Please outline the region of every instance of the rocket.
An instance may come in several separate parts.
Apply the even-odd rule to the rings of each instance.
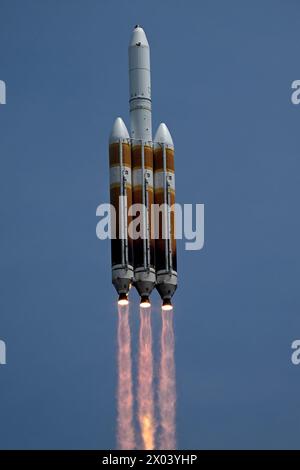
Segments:
[[[128,292],[133,285],[141,296],[141,307],[150,307],[150,296],[155,286],[163,302],[163,310],[172,309],[171,299],[177,287],[177,268],[174,212],[171,208],[175,201],[174,145],[170,132],[164,123],[160,124],[153,140],[152,137],[152,111],[151,88],[150,50],[145,31],[137,24],[132,33],[129,45],[129,88],[130,134],[123,120],[119,117],[115,120],[109,139],[110,189],[110,201],[115,210],[116,218],[116,237],[111,240],[112,282],[119,296],[119,304],[124,305],[128,304]],[[135,217],[129,207],[140,204],[140,236],[133,236],[129,228]],[[152,217],[153,204],[165,207],[156,219]]]

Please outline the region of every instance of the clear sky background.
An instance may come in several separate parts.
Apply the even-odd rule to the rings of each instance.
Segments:
[[[7,104],[0,107],[0,338],[6,340],[8,365],[0,367],[0,448],[115,448],[116,331],[116,295],[111,283],[109,242],[96,239],[96,206],[108,200],[108,137],[114,118],[121,115],[128,124],[128,79],[127,46],[133,25],[143,25],[151,45],[153,122],[154,131],[161,120],[166,122],[175,141],[177,198],[180,203],[205,203],[205,247],[199,252],[185,252],[183,243],[178,244],[179,287],[175,299],[175,312],[178,407],[177,423],[179,448],[300,448],[299,432],[300,412],[300,368],[291,364],[291,342],[300,337],[300,261],[299,238],[300,161],[299,142],[300,108],[291,104],[291,82],[299,78],[300,3],[295,0],[115,1],[93,0],[0,0],[0,78],[7,82]],[[155,292],[153,315],[156,356],[158,352],[160,302]],[[132,322],[135,340],[138,321],[137,296],[133,294]]]

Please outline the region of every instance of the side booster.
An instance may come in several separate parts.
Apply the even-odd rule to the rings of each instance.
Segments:
[[[111,241],[112,281],[119,295],[119,303],[125,305],[128,303],[128,292],[132,283],[134,278],[133,265],[133,245],[128,233],[128,228],[130,221],[128,214],[128,208],[132,203],[132,180],[131,157],[131,145],[128,131],[123,121],[120,117],[115,120],[110,137],[109,144],[110,184],[110,201],[115,209],[116,217],[114,230],[115,236]]]
[[[156,287],[163,301],[163,308],[167,310],[172,308],[171,299],[177,287],[177,262],[176,249],[175,226],[175,212],[171,209],[175,202],[175,180],[174,157],[174,146],[172,138],[166,125],[161,123],[156,133],[154,141],[154,191],[155,203],[165,209],[159,214],[158,229],[158,238],[156,239],[155,250],[156,267],[157,283]]]
[[[110,137],[110,190],[111,204],[115,207],[117,218],[116,239],[112,241],[112,281],[119,295],[119,303],[128,303],[128,291],[133,284],[141,297],[141,306],[150,306],[150,295],[155,285],[163,301],[163,309],[171,309],[171,299],[177,287],[177,273],[174,211],[169,210],[175,200],[174,147],[172,138],[166,124],[160,124],[153,143],[152,135],[150,48],[144,31],[138,24],[133,31],[129,47],[129,93],[130,115],[130,138],[122,118],[116,118]],[[141,204],[140,225],[141,236],[132,240],[127,230],[132,218],[128,216],[128,208],[133,204]],[[152,227],[152,206],[153,202],[166,205],[167,209],[158,217],[158,227]],[[120,196],[126,196],[121,198],[122,203],[118,204]],[[158,233],[158,238],[152,235]]]

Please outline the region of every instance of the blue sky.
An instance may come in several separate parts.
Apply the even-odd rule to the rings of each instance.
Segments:
[[[291,81],[300,79],[299,64],[300,4],[294,0],[163,1],[0,0],[0,79],[7,83],[7,104],[0,107],[0,336],[7,344],[7,366],[0,366],[0,448],[115,448],[116,326],[115,293],[110,280],[110,244],[96,239],[96,206],[108,200],[108,137],[114,118],[121,115],[128,124],[128,89],[127,46],[133,25],[142,24],[151,43],[153,128],[166,121],[175,142],[177,202],[205,204],[205,246],[200,252],[186,252],[183,243],[178,244],[179,287],[175,299],[176,354],[178,387],[178,448],[298,448],[300,368],[291,364],[291,342],[300,336],[300,296],[299,207],[300,185],[299,138],[300,107],[291,105]],[[159,327],[159,298],[154,294],[153,320],[157,354]],[[138,323],[137,295],[133,295],[132,324],[135,335]]]

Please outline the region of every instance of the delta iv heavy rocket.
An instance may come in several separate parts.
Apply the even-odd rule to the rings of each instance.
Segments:
[[[112,270],[112,282],[119,295],[119,304],[128,304],[128,293],[131,286],[135,286],[141,298],[141,307],[150,307],[150,295],[155,286],[163,301],[163,309],[172,309],[171,299],[177,287],[177,269],[174,212],[171,208],[175,201],[174,144],[167,126],[162,122],[159,126],[153,141],[152,138],[150,48],[144,31],[138,24],[133,31],[129,46],[129,93],[130,115],[130,136],[122,119],[118,117],[114,122],[109,141],[110,181],[110,199],[116,213],[116,238],[111,240]],[[128,230],[133,217],[129,210],[132,204],[141,204],[141,236],[135,238]],[[162,211],[156,221],[151,216],[153,202],[157,205],[165,205],[166,210]],[[160,226],[153,227],[154,222]]]

